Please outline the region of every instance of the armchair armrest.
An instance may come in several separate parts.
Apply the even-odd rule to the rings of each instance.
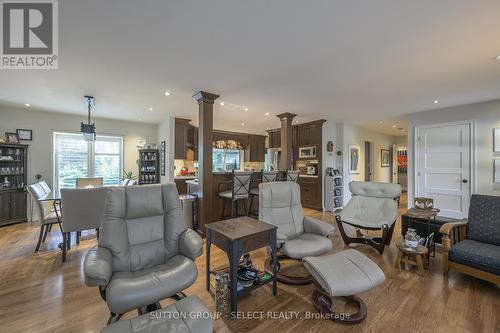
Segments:
[[[303,223],[305,232],[320,235],[327,237],[335,230],[334,226],[328,223],[312,217],[306,216],[305,215]]]
[[[87,286],[92,287],[106,287],[110,281],[112,273],[112,255],[110,250],[106,248],[102,247],[96,247],[87,252],[84,261],[83,270],[85,277],[85,282]]]
[[[192,259],[193,261],[203,253],[202,242],[201,238],[195,231],[191,229],[186,229],[181,235],[179,241],[179,247],[181,254]]]
[[[288,240],[287,236],[279,232],[278,231],[276,235],[277,247],[279,248]]]
[[[442,225],[439,231],[443,236],[442,240],[443,252],[447,253],[451,249],[451,245],[465,239],[466,235],[466,229],[468,222],[467,218],[461,221],[446,223]]]

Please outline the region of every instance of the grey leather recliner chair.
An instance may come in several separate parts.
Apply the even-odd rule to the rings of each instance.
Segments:
[[[299,184],[292,181],[283,182],[261,183],[259,186],[259,220],[272,224],[277,226],[278,260],[287,259],[301,260],[306,257],[317,256],[323,255],[332,249],[332,243],[329,237],[334,230],[334,226],[328,223],[309,216],[305,216],[301,205],[300,190]],[[278,281],[290,284],[308,284],[313,282],[311,275],[305,277],[288,275],[279,270],[277,275]],[[268,258],[265,265],[268,271],[272,271],[270,258]],[[277,266],[280,268],[279,261]]]
[[[196,232],[187,228],[181,210],[176,185],[169,184],[110,188],[106,202],[98,246],[87,253],[84,263],[84,273],[87,286],[98,287],[111,312],[111,317],[108,323],[119,320],[122,314],[137,308],[140,313],[155,310],[159,307],[159,301],[171,297],[178,299],[185,297],[182,291],[193,284],[197,277],[197,270],[194,260],[202,254],[202,240]]]

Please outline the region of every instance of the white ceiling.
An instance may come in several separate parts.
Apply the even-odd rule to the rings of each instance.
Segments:
[[[60,29],[60,70],[0,71],[0,100],[58,111],[85,114],[83,94],[96,96],[96,116],[157,122],[171,115],[196,118],[197,106],[191,96],[200,89],[219,94],[225,106],[216,105],[215,127],[222,129],[261,132],[267,127],[277,127],[280,123],[274,115],[284,112],[297,113],[299,122],[321,118],[342,120],[372,126],[382,120],[400,117],[411,112],[500,98],[500,62],[491,59],[500,53],[500,1],[440,0],[399,1],[387,0],[316,1],[290,0],[270,1],[258,0],[246,1],[224,0],[199,1],[131,0],[59,0]],[[171,92],[170,98],[163,95],[166,90]]]

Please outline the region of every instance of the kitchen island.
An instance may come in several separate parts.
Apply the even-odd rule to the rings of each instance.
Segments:
[[[223,201],[218,195],[220,187],[220,191],[231,190],[232,172],[213,172],[213,182],[212,184],[213,200],[211,207],[211,217],[210,222],[213,222],[221,220],[222,213]],[[186,184],[187,190],[187,194],[198,196],[199,185],[197,179],[189,179],[184,181]],[[254,171],[252,177],[251,188],[258,187],[260,176],[260,171]],[[230,216],[231,205],[226,204],[226,208],[223,216]],[[253,210],[258,210],[258,200],[254,200],[253,205]],[[240,214],[244,211],[241,201],[239,208]],[[250,200],[247,200],[247,207],[249,209]],[[278,177],[284,177],[284,171]]]

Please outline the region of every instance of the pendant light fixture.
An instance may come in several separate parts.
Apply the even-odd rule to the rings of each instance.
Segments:
[[[84,99],[87,105],[88,111],[88,125],[83,122],[81,124],[81,131],[86,141],[95,141],[96,137],[95,124],[91,122],[90,115],[91,117],[91,111],[94,106],[95,106],[95,102],[94,97],[90,96],[84,96]]]

